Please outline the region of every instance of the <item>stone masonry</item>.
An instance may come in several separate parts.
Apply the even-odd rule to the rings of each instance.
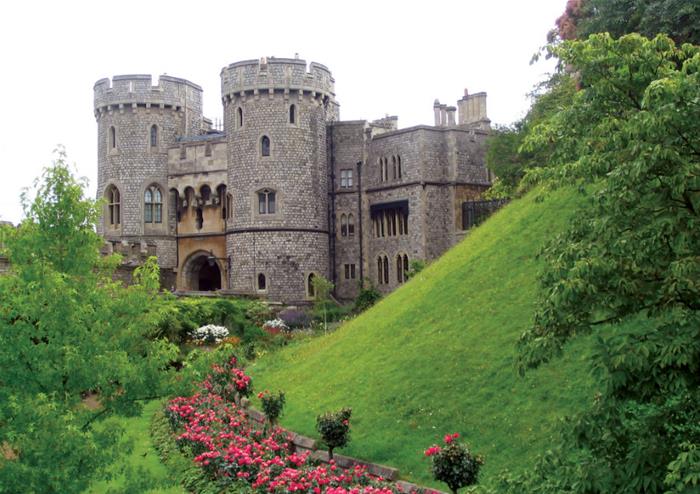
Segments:
[[[223,129],[215,129],[202,114],[202,88],[186,80],[162,75],[155,86],[148,75],[127,75],[98,80],[94,87],[95,113],[98,125],[98,195],[106,203],[99,229],[113,252],[155,252],[171,288],[183,291],[220,290],[225,293],[257,296],[293,304],[313,299],[312,277],[325,276],[335,283],[337,298],[350,299],[356,296],[363,278],[387,293],[405,281],[412,260],[432,261],[462,238],[461,203],[478,198],[490,184],[490,175],[484,164],[484,141],[489,129],[485,93],[465,94],[454,108],[434,102],[435,124],[399,129],[396,116],[372,121],[340,121],[331,72],[323,65],[298,59],[269,58],[232,63],[221,70]]]

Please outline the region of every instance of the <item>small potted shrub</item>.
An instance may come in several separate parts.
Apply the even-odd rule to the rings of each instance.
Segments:
[[[346,446],[350,439],[350,428],[349,421],[352,411],[350,408],[344,408],[336,412],[327,412],[317,417],[317,422],[316,427],[323,441],[328,448],[329,456],[332,461],[333,453],[334,449]]]
[[[446,483],[453,494],[457,494],[458,489],[475,484],[478,479],[478,475],[480,468],[484,463],[482,457],[471,453],[466,444],[460,443],[455,440],[460,437],[458,433],[448,434],[444,437],[444,446],[433,445],[424,452],[425,456],[432,458],[432,464],[431,469],[434,479]]]

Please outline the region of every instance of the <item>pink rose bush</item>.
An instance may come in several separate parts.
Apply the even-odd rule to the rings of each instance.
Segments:
[[[211,477],[224,482],[245,482],[257,493],[280,493],[294,492],[316,494],[393,494],[403,492],[399,487],[380,478],[369,475],[364,467],[342,469],[333,462],[327,465],[313,465],[307,453],[293,453],[289,434],[280,427],[259,428],[231,399],[232,395],[245,389],[249,394],[252,390],[250,378],[237,365],[237,360],[233,357],[221,366],[214,366],[210,375],[202,382],[200,392],[190,397],[178,397],[167,403],[165,413],[176,436],[176,441],[181,451],[191,454],[195,462]]]
[[[424,451],[424,455],[432,459],[431,469],[434,479],[446,483],[453,494],[457,494],[459,489],[477,483],[479,471],[484,462],[481,456],[473,455],[466,445],[455,440],[460,437],[458,433],[444,435],[444,446],[433,445]]]

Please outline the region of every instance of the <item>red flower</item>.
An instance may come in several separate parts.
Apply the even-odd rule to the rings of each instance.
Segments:
[[[447,445],[448,444],[452,443],[452,441],[460,437],[458,432],[453,434],[448,434],[444,436],[444,441]]]
[[[440,453],[441,450],[439,446],[434,445],[426,450],[425,449],[424,455],[427,457],[433,456],[439,453]]]

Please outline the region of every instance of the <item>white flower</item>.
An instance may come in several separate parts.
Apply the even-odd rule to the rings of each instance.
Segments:
[[[270,320],[266,321],[263,326],[268,328],[275,329],[283,330],[285,331],[289,329],[285,322],[281,319],[277,318],[278,319]]]
[[[201,327],[194,330],[190,335],[193,340],[209,341],[213,341],[216,343],[220,342],[229,335],[229,331],[226,327],[210,324]]]

